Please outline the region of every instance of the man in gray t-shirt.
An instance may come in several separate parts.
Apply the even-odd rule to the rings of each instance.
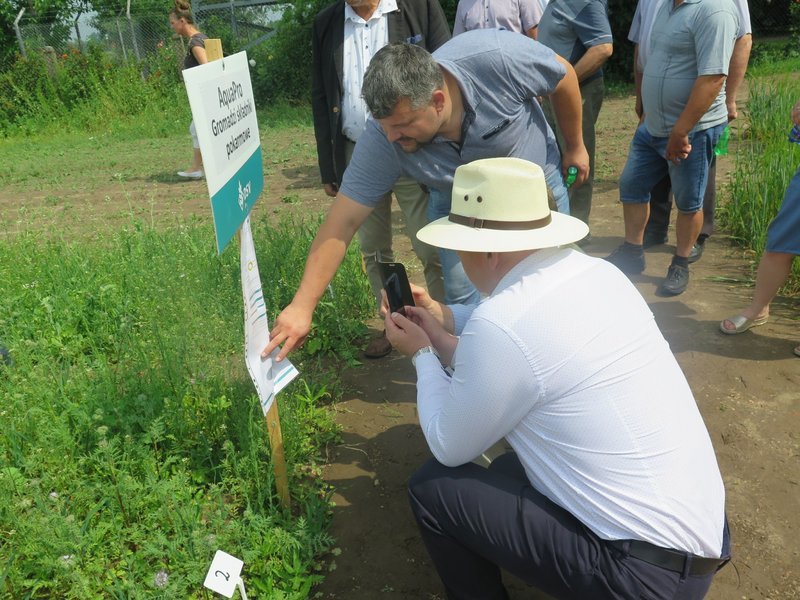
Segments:
[[[649,213],[650,190],[668,173],[671,180],[679,213],[676,223],[676,250],[666,276],[657,293],[663,297],[684,293],[689,281],[688,257],[703,225],[702,203],[713,149],[728,120],[724,86],[739,26],[738,14],[731,0],[676,0],[663,4],[659,9],[651,32],[648,58],[642,78],[641,94],[644,117],[634,136],[620,182],[620,192],[625,224],[625,243],[606,258],[629,275],[644,271],[643,237]]]
[[[511,32],[493,29],[468,31],[444,44],[433,56],[423,49],[409,44],[392,44],[381,49],[372,59],[365,76],[363,93],[373,117],[359,139],[337,195],[312,245],[300,286],[291,303],[277,317],[264,356],[283,343],[279,360],[304,341],[310,329],[313,311],[337,269],[354,234],[380,198],[402,174],[450,195],[455,168],[479,158],[514,156],[539,164],[556,199],[566,197],[562,176],[570,165],[579,168],[575,185],[582,185],[589,173],[589,162],[581,131],[581,96],[574,70],[567,61],[530,38]],[[537,99],[549,95],[566,140],[561,155]]]
[[[749,9],[747,0],[734,0],[739,19],[739,28],[725,84],[725,92],[729,123],[738,117],[737,93],[744,79],[752,47],[752,29]],[[650,42],[650,34],[655,16],[662,3],[669,0],[639,0],[628,36],[629,41],[635,44],[634,53],[634,75],[637,82],[637,90],[640,90],[642,72],[647,62]],[[666,175],[651,192],[650,213],[644,236],[644,249],[667,242],[673,200],[670,179]],[[712,157],[703,205],[704,220],[701,232],[689,255],[689,262],[693,263],[701,258],[705,242],[713,233],[715,229],[716,183],[716,157]],[[642,109],[640,93],[637,93],[636,114],[641,119]]]

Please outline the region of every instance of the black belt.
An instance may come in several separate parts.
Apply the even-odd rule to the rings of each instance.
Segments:
[[[653,565],[661,567],[671,571],[682,573],[686,570],[686,562],[690,561],[688,572],[689,576],[712,574],[728,562],[729,558],[710,558],[702,557],[688,553],[656,546],[647,542],[636,540],[615,540],[607,543],[612,547],[628,555]]]

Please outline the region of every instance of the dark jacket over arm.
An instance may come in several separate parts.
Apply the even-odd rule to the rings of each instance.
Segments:
[[[343,91],[344,0],[339,0],[324,9],[315,17],[312,35],[312,108],[319,166],[322,183],[340,183],[345,169],[344,151],[346,139],[341,131],[341,102]],[[437,0],[397,0],[398,10],[387,15],[388,23],[389,43],[406,42],[419,45],[432,52],[450,39],[450,32],[442,9]]]

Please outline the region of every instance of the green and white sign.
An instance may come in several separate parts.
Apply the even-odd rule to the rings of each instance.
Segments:
[[[245,220],[264,187],[262,155],[253,94],[246,51],[183,71],[183,75],[203,158],[204,168],[213,214],[218,253],[221,253]]]

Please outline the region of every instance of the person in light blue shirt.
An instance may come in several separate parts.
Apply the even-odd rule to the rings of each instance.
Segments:
[[[453,36],[475,29],[502,28],[529,36],[537,40],[537,28],[541,18],[543,10],[538,1],[524,0],[493,0],[489,2],[485,0],[459,0],[457,8],[453,30]]]
[[[580,165],[583,158],[573,159],[576,149],[584,150],[582,139],[576,146],[575,125],[570,119],[565,126],[570,133],[562,156],[537,97],[551,97],[563,109],[563,98],[555,91],[565,75],[565,60],[537,42],[512,32],[495,29],[482,29],[462,33],[436,51],[427,63],[437,77],[439,71],[446,73],[458,95],[456,102],[463,115],[457,123],[461,128],[452,135],[441,131],[411,153],[386,132],[386,112],[392,109],[400,93],[396,85],[389,93],[385,109],[379,112],[370,102],[370,95],[376,96],[381,72],[393,69],[390,61],[370,64],[374,76],[365,78],[364,95],[376,120],[369,122],[340,188],[345,195],[367,205],[373,204],[376,192],[401,175],[406,175],[438,192],[432,194],[427,217],[432,220],[448,214],[453,173],[458,166],[474,159],[501,156],[514,156],[527,159],[542,166],[559,212],[569,214],[569,200],[561,173],[572,164]],[[440,253],[445,283],[446,301],[453,303],[473,303],[478,301],[479,295],[464,274],[455,253],[443,249]],[[374,164],[384,165],[378,174],[374,172]],[[420,78],[411,70],[409,81]],[[398,55],[398,63],[407,57]]]
[[[569,202],[561,175],[573,164],[579,168],[575,185],[581,185],[589,175],[589,161],[581,130],[581,100],[576,75],[570,63],[536,41],[516,33],[494,29],[467,31],[444,44],[433,55],[411,44],[390,44],[375,54],[367,70],[362,91],[372,116],[358,141],[338,193],[312,244],[301,284],[291,303],[277,316],[265,356],[282,344],[279,360],[304,341],[310,329],[312,313],[343,258],[348,243],[374,206],[402,174],[449,195],[456,167],[480,158],[515,156],[540,165],[555,202],[561,207]],[[540,96],[550,96],[566,141],[561,154],[539,103]]]

